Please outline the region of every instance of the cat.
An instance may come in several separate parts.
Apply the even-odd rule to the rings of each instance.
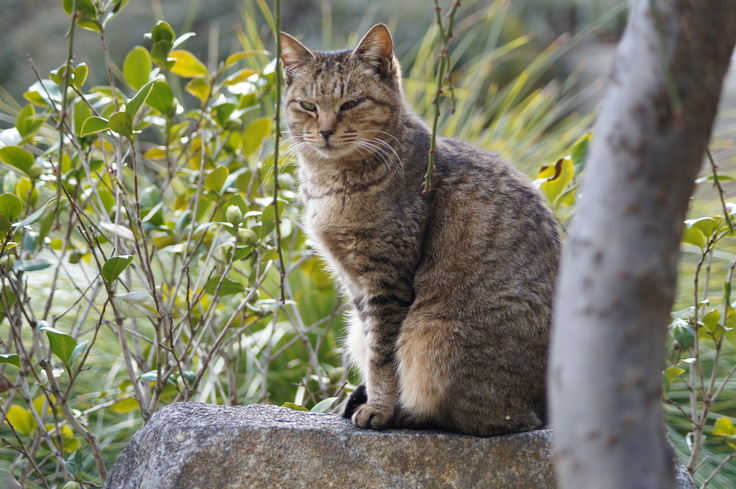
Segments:
[[[281,33],[281,55],[285,77],[284,106],[291,140],[299,161],[299,177],[306,229],[337,278],[351,306],[346,347],[364,382],[349,398],[344,413],[359,428],[436,428],[483,436],[532,430],[545,426],[545,380],[553,296],[561,245],[554,215],[527,178],[498,157],[459,140],[437,138],[436,163],[431,189],[423,191],[431,136],[428,126],[409,108],[403,96],[401,68],[393,52],[393,41],[387,26],[378,23],[367,32],[355,49],[336,52],[312,51],[290,35]]]

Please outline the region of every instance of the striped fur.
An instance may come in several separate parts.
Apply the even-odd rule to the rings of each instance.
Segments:
[[[300,159],[300,187],[308,232],[333,270],[352,306],[346,349],[366,384],[347,407],[353,423],[362,428],[417,427],[431,426],[483,436],[541,428],[545,417],[545,377],[552,301],[560,247],[554,216],[528,180],[498,157],[458,140],[438,139],[433,190],[424,195],[422,186],[431,132],[404,102],[400,70],[387,27],[375,25],[353,51],[313,52],[285,33],[281,40],[286,80],[285,101],[290,137]]]

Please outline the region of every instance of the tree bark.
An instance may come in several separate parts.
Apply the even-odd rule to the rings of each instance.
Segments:
[[[662,405],[662,373],[667,324],[675,293],[680,241],[688,204],[710,135],[723,80],[736,39],[736,3],[732,0],[641,0],[632,5],[626,30],[620,43],[609,90],[598,119],[577,210],[564,251],[555,306],[549,382],[550,399],[560,487],[568,489],[674,488],[672,454],[665,441]]]

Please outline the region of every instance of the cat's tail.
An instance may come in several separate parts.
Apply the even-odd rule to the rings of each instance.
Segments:
[[[362,384],[357,387],[349,397],[346,403],[344,411],[342,416],[347,419],[351,419],[356,409],[361,405],[366,403],[368,399],[367,394],[366,386]]]

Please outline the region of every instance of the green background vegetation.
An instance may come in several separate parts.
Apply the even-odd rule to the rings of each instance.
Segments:
[[[206,3],[182,2],[178,11],[166,2],[65,0],[32,12],[25,2],[2,22],[46,15],[50,27],[4,39],[0,44],[16,46],[14,56],[0,55],[6,76],[0,88],[0,401],[2,411],[0,463],[27,487],[62,487],[68,480],[97,484],[132,435],[160,406],[183,400],[232,405],[265,402],[324,412],[334,411],[357,381],[345,367],[340,350],[344,304],[301,227],[293,158],[288,143],[276,144],[277,71],[274,60],[272,4],[260,1]],[[537,2],[467,2],[459,9],[451,52],[454,101],[442,99],[439,134],[459,137],[501,154],[527,173],[547,196],[564,229],[573,212],[594,116],[577,72],[566,74],[559,60],[574,47],[602,35],[615,35],[621,27],[621,11],[603,2],[592,11],[541,9]],[[663,376],[671,438],[684,462],[691,456],[685,435],[702,425],[705,438],[696,475],[701,484],[725,461],[709,487],[726,487],[736,474],[729,457],[736,453],[733,379],[736,351],[730,288],[734,244],[721,194],[713,184],[717,170],[706,165],[684,239],[680,293],[670,329],[672,339]],[[310,46],[348,47],[375,21],[387,22],[396,36],[409,102],[429,121],[434,115],[435,74],[439,35],[431,6],[414,13],[398,7],[387,16],[380,6],[366,13],[348,3],[330,9],[328,3],[292,2],[283,13],[284,29],[305,39]],[[713,140],[719,182],[728,196],[733,131],[725,117]],[[30,65],[16,55],[25,46],[43,46]],[[557,37],[559,29],[573,29],[570,36]],[[77,19],[68,16],[77,4]]]

